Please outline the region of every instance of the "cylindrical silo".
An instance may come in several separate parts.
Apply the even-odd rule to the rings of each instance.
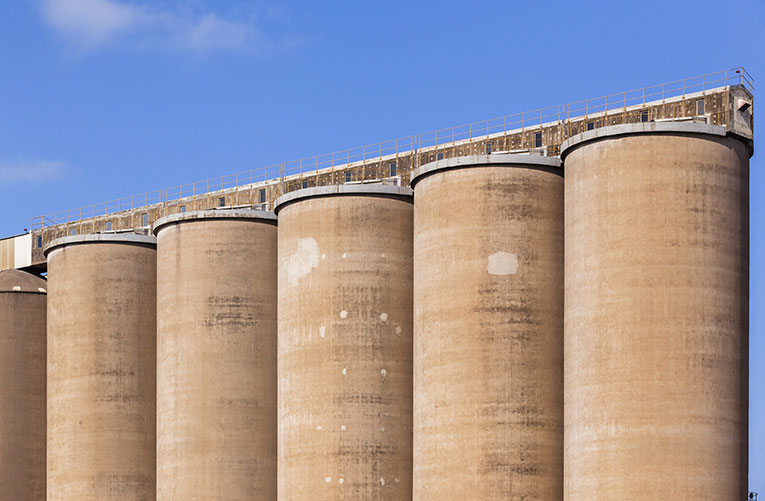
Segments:
[[[747,496],[748,316],[748,146],[718,126],[672,122],[618,125],[576,135],[564,143],[566,234],[565,257],[565,496],[568,501],[628,499],[694,499],[739,500]]]
[[[276,295],[277,291],[276,218],[273,213],[234,209],[181,213],[165,217],[156,222],[158,262],[157,359],[157,499],[162,500],[272,500],[276,498],[276,388]]]
[[[554,501],[562,499],[563,441],[563,182],[559,159],[535,154],[496,154],[451,158],[431,163],[414,170],[412,182],[415,194],[414,233],[414,395],[414,496],[415,500],[490,499]]]
[[[412,199],[409,188],[378,184],[309,188],[283,195],[276,203],[279,221],[278,321],[279,409],[279,500],[389,499],[411,499],[412,433]]]
[[[0,270],[0,498],[12,500],[45,500],[46,402],[46,282],[37,276],[17,270]]]
[[[47,500],[155,500],[156,268],[156,241],[154,237],[134,234],[93,234],[60,238],[51,243],[46,252],[48,262],[47,443]]]

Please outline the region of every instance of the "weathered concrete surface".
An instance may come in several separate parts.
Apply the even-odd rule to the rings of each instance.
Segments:
[[[38,277],[21,271],[7,270],[0,272],[0,499],[25,501],[45,500],[46,380],[46,282]]]
[[[279,500],[411,499],[412,449],[412,208],[410,190],[399,187],[398,194],[380,193],[334,195],[302,198],[277,207],[279,218]]]
[[[566,269],[565,311],[565,497],[568,501],[630,499],[693,499],[732,500],[745,499],[747,492],[748,265],[748,151],[743,143],[731,138],[705,134],[681,135],[682,127],[671,133],[643,133],[584,142],[565,150]]]
[[[276,498],[276,388],[276,307],[277,275],[275,218],[272,213],[248,211],[209,211],[183,214],[160,220],[155,228],[158,237],[157,440],[157,498],[163,500],[272,500]]]
[[[48,306],[47,491],[49,500],[155,500],[156,251],[151,237],[133,236],[112,241],[104,235],[100,240],[87,240],[54,242],[48,250]]]
[[[415,178],[414,253],[415,360],[414,367],[414,500],[521,500],[558,501],[562,499],[563,441],[563,181],[560,168],[537,164],[542,157],[516,155],[504,156],[504,165],[492,155],[458,167],[443,163],[445,170],[423,168],[428,174]]]

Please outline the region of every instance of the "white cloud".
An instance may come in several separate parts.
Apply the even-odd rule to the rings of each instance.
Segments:
[[[42,0],[41,9],[44,21],[60,34],[76,44],[80,50],[94,50],[110,44],[125,44],[135,48],[196,52],[204,52],[225,50],[236,51],[253,51],[261,48],[262,42],[259,31],[251,19],[229,19],[212,12],[191,13],[187,11],[174,11],[141,5],[123,0]]]
[[[214,14],[206,14],[186,28],[180,31],[182,38],[180,42],[181,47],[186,47],[195,50],[232,49],[243,47],[255,42],[254,31],[244,24],[234,22],[221,18]]]
[[[23,183],[40,183],[58,179],[64,176],[65,172],[65,164],[62,162],[43,160],[17,160],[12,162],[0,162],[0,185]]]
[[[119,33],[124,31],[136,25],[145,14],[137,7],[108,0],[44,0],[42,7],[43,16],[46,22],[61,33],[76,38],[84,47],[93,47],[106,43]]]

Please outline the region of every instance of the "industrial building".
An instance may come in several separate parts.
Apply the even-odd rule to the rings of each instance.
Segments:
[[[279,224],[279,353],[279,500],[378,499],[407,499],[411,496],[412,452],[412,193],[410,188],[374,184],[308,188],[287,194],[275,201]]]
[[[593,491],[604,499],[637,498],[745,499],[748,467],[748,395],[749,145],[717,125],[667,122],[655,124],[630,124],[609,127],[572,137],[563,144],[562,155],[565,166],[565,403],[566,500],[591,500]]]
[[[29,273],[16,270],[2,270],[0,274],[0,492],[10,499],[45,499],[46,405],[46,304],[47,284],[44,280]]]
[[[159,499],[274,499],[276,492],[276,291],[277,279],[276,217],[270,212],[246,210],[188,212],[165,217],[154,225],[157,241],[157,492]]]
[[[47,500],[149,499],[154,496],[156,460],[156,242],[154,237],[131,234],[103,235],[96,234],[60,238],[45,250],[48,258],[47,350]]]
[[[563,453],[563,174],[558,158],[525,154],[494,154],[453,158],[429,163],[414,171],[412,182],[415,195],[414,226],[415,396],[414,415],[415,499],[559,499],[562,487]]]
[[[753,86],[744,68],[737,69],[405,138],[31,219],[30,232],[0,241],[0,491],[18,499],[81,500],[332,500],[347,499],[482,500],[747,499],[748,443],[749,159],[753,152]]]

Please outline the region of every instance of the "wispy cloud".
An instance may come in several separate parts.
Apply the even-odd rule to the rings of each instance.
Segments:
[[[0,185],[5,185],[25,183],[40,183],[52,181],[62,178],[65,174],[65,163],[63,162],[44,160],[15,160],[17,161],[5,162],[0,161]]]
[[[107,0],[44,0],[42,4],[42,11],[45,21],[56,30],[65,35],[74,38],[85,47],[93,47],[109,42],[120,33],[136,26],[144,14],[140,8]]]
[[[44,21],[59,34],[75,44],[79,50],[90,51],[116,44],[128,45],[134,48],[180,51],[198,53],[227,50],[257,52],[265,46],[264,38],[259,30],[253,11],[248,15],[229,18],[214,12],[203,12],[175,11],[122,0],[41,0],[40,6]]]

